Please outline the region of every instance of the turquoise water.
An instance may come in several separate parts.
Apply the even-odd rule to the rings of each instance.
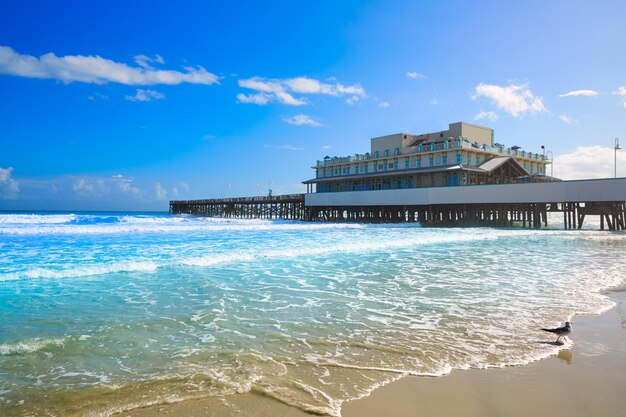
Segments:
[[[557,352],[538,328],[555,325],[578,313],[597,313],[612,305],[599,291],[623,283],[626,277],[626,234],[591,231],[533,230],[478,228],[422,228],[417,225],[365,225],[175,217],[164,215],[110,213],[0,214],[0,415],[105,415],[141,406],[209,396],[236,395],[254,391],[311,412],[339,416],[342,402],[366,395],[374,388],[404,375],[442,375],[456,368],[501,366],[526,363]]]

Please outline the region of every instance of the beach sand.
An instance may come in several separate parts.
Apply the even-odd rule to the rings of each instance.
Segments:
[[[444,377],[407,377],[376,390],[370,396],[343,404],[342,417],[473,416],[483,417],[544,415],[569,417],[596,416],[609,417],[626,415],[626,315],[626,288],[607,293],[618,305],[600,316],[574,316],[572,339],[575,345],[569,350],[562,350],[559,355],[523,366],[505,368],[457,370]],[[310,415],[264,396],[252,393],[230,397],[187,401],[170,405],[149,407],[124,413],[125,416],[144,417],[156,415],[179,416],[216,416],[301,417]],[[519,342],[535,343],[555,340],[548,333],[543,340]]]

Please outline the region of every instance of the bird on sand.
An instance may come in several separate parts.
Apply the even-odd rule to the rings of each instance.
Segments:
[[[554,343],[559,343],[560,338],[565,338],[570,334],[572,330],[571,324],[568,320],[568,322],[565,322],[565,325],[561,327],[553,328],[552,329],[542,328],[541,330],[553,333],[557,335],[557,339]]]

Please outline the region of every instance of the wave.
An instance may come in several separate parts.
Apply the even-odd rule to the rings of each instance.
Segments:
[[[120,234],[137,232],[146,233],[175,233],[199,231],[204,232],[237,231],[312,230],[337,229],[358,229],[365,226],[357,224],[309,223],[298,221],[245,219],[234,219],[170,216],[126,215],[82,215],[70,214],[68,215],[0,215],[0,235],[81,235]]]
[[[29,279],[36,279],[40,278],[55,279],[82,277],[123,272],[147,272],[151,273],[156,271],[159,265],[150,261],[119,261],[121,262],[94,264],[96,265],[82,265],[69,268],[50,269],[44,268],[34,268],[23,271],[0,275],[0,281],[7,281],[16,280],[24,278]]]

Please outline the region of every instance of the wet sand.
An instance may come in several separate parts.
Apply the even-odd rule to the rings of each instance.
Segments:
[[[570,417],[595,416],[609,417],[626,415],[626,295],[625,288],[607,293],[618,305],[600,316],[574,316],[572,339],[575,345],[569,350],[562,350],[559,355],[524,366],[488,369],[457,370],[444,377],[407,377],[376,390],[370,396],[343,404],[342,417],[475,416],[487,417],[543,415]],[[311,415],[262,395],[252,393],[228,397],[186,401],[178,404],[149,407],[121,414],[125,416],[144,417],[157,415],[178,416],[211,416],[303,417]],[[545,339],[528,342],[535,343],[554,341],[552,335],[546,333]]]
[[[369,397],[344,404],[342,417],[397,416],[495,416],[523,416],[540,415],[577,417],[588,416],[601,416],[606,417],[626,415],[626,318],[626,288],[608,294],[618,305],[600,316],[578,316],[573,319],[573,332],[570,338],[575,342],[571,350],[562,350],[559,355],[524,366],[483,370],[479,369],[453,371],[450,375],[438,378],[408,377],[374,391]]]

